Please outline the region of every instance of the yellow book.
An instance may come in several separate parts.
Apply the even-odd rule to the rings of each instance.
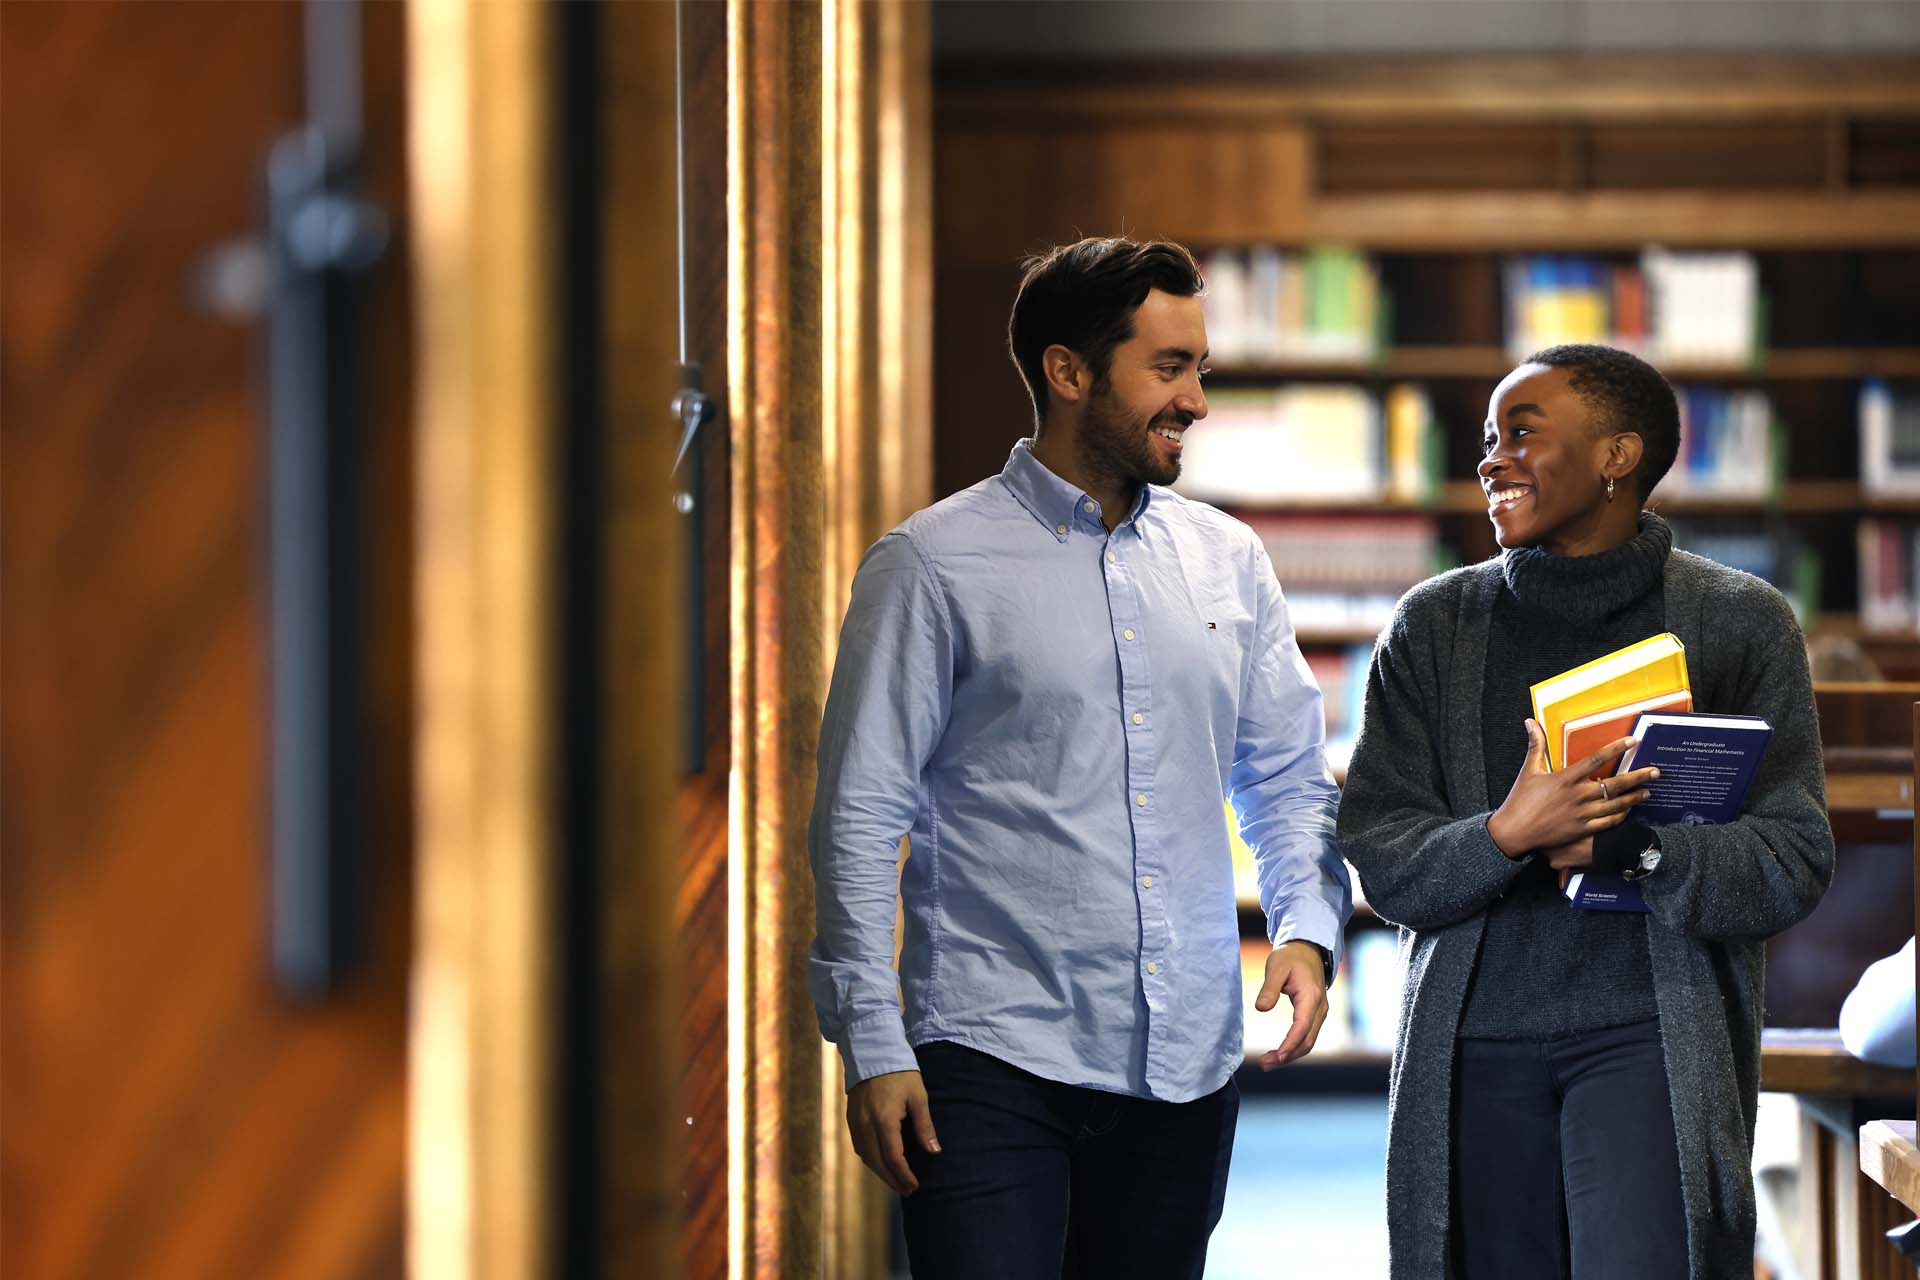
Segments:
[[[1530,687],[1534,718],[1544,728],[1549,768],[1555,770],[1565,767],[1563,733],[1568,721],[1690,689],[1683,645],[1672,633],[1660,633]]]

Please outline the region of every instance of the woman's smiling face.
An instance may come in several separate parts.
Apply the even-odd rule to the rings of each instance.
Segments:
[[[1540,545],[1557,554],[1585,554],[1611,543],[1605,531],[1620,521],[1607,519],[1610,509],[1621,503],[1634,512],[1638,509],[1631,464],[1621,471],[1621,442],[1639,443],[1639,438],[1597,432],[1591,408],[1570,385],[1570,370],[1528,363],[1513,370],[1494,391],[1482,436],[1483,458],[1477,469],[1498,543],[1505,548]],[[1618,478],[1615,504],[1607,501],[1606,484],[1609,465]],[[1632,464],[1638,465],[1638,449],[1633,450]]]

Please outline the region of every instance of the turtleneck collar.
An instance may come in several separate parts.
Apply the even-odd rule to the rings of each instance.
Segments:
[[[1638,534],[1625,544],[1591,556],[1566,557],[1555,555],[1538,546],[1507,549],[1502,556],[1502,569],[1507,586],[1523,605],[1572,621],[1586,621],[1606,616],[1627,607],[1661,582],[1672,543],[1672,530],[1657,513],[1641,511]]]

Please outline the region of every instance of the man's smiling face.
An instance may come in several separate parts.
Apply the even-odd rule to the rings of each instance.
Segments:
[[[1201,381],[1208,344],[1200,299],[1151,290],[1133,315],[1133,336],[1113,349],[1106,377],[1093,386],[1079,432],[1080,452],[1088,468],[1122,481],[1169,486],[1179,476],[1183,433],[1208,411]]]

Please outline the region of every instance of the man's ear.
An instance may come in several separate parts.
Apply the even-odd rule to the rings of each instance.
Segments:
[[[1052,344],[1044,350],[1041,357],[1042,371],[1046,379],[1050,398],[1072,403],[1080,401],[1086,394],[1091,384],[1090,372],[1084,361],[1073,351],[1061,344]]]

